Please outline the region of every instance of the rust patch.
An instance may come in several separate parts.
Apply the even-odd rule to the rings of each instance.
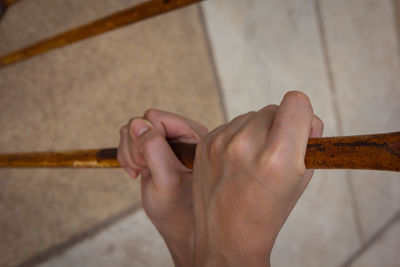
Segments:
[[[307,145],[307,149],[312,149],[314,151],[326,151],[326,147],[323,144],[319,143],[315,143],[313,144],[309,144]]]
[[[388,145],[390,150],[391,150],[391,152],[395,154],[400,156],[400,141],[396,141],[398,142],[391,143]]]
[[[372,147],[384,147],[385,145],[385,144],[374,142],[369,142],[365,140],[361,140],[363,141],[357,141],[348,143],[346,142],[339,142],[331,144],[334,146],[345,147],[367,147],[365,146]]]

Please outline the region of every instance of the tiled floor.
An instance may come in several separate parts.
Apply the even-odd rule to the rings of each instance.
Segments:
[[[229,119],[249,110],[256,110],[265,105],[279,102],[287,90],[302,90],[309,95],[315,111],[325,122],[325,136],[400,131],[400,56],[398,15],[394,8],[397,0],[251,0],[209,0],[200,5],[202,10],[225,108]],[[272,255],[272,265],[279,266],[399,266],[400,236],[400,174],[388,172],[328,170],[318,171],[281,232]],[[78,265],[93,266],[129,266],[165,266],[172,263],[157,233],[140,210],[112,225],[90,240],[86,240],[44,263],[45,267]]]
[[[399,256],[400,240],[399,236],[400,228],[400,212],[397,212],[396,216],[391,219],[382,233],[378,233],[377,239],[372,240],[373,242],[364,247],[359,252],[354,255],[358,257],[353,257],[347,262],[349,266],[354,267],[365,267],[384,266],[388,266],[395,267],[399,266]]]
[[[50,52],[0,70],[0,153],[9,152],[117,147],[119,139],[119,128],[134,116],[140,116],[150,107],[170,110],[202,121],[211,129],[224,121],[207,40],[199,11],[195,6],[184,9],[145,21]],[[22,262],[34,263],[69,246],[106,221],[130,210],[140,199],[140,182],[131,180],[122,170],[0,169],[0,266],[13,266]],[[136,4],[138,0],[99,1],[95,0],[46,0],[28,1],[18,2],[7,11],[0,24],[0,54],[67,28],[107,14]]]
[[[85,240],[65,252],[62,256],[55,257],[40,265],[43,267],[50,267],[55,266],[60,267],[77,266],[98,267],[121,266],[173,266],[173,262],[163,241],[159,236],[157,231],[153,226],[142,209],[134,214],[124,219],[90,239]]]

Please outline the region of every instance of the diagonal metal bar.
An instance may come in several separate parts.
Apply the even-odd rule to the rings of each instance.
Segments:
[[[72,29],[29,46],[2,56],[0,56],[0,69],[6,66],[46,52],[61,47],[119,28],[151,17],[161,14],[202,1],[203,0],[152,0],[102,18],[87,24]]]

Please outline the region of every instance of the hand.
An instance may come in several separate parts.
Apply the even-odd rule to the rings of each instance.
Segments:
[[[187,266],[193,266],[193,246],[194,234],[192,196],[192,171],[184,166],[176,157],[166,139],[171,142],[192,143],[198,143],[208,132],[207,128],[199,123],[168,112],[156,110],[148,110],[143,117],[132,118],[127,125],[123,126],[120,132],[120,143],[118,151],[118,160],[132,178],[136,178],[140,173],[142,177],[141,182],[142,201],[144,209],[148,216],[164,239],[170,251],[176,265]]]
[[[231,122],[216,129],[203,139],[197,147],[193,173],[193,200],[195,220],[195,266],[265,266],[268,262],[273,245],[282,226],[313,175],[313,171],[305,168],[304,160],[308,138],[322,136],[323,122],[313,114],[313,110],[307,96],[298,92],[289,92],[284,98],[279,107],[274,105],[267,106],[257,112],[251,112],[236,118]]]

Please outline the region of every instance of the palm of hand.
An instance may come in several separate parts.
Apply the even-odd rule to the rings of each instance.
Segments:
[[[178,175],[176,178],[179,182],[176,184],[170,184],[163,188],[153,182],[157,179],[153,179],[147,174],[142,175],[141,185],[142,187],[142,199],[143,207],[149,217],[163,236],[164,238],[176,240],[187,240],[189,236],[193,235],[194,230],[192,197],[192,174],[189,172]],[[167,231],[169,230],[174,229],[174,231]]]

